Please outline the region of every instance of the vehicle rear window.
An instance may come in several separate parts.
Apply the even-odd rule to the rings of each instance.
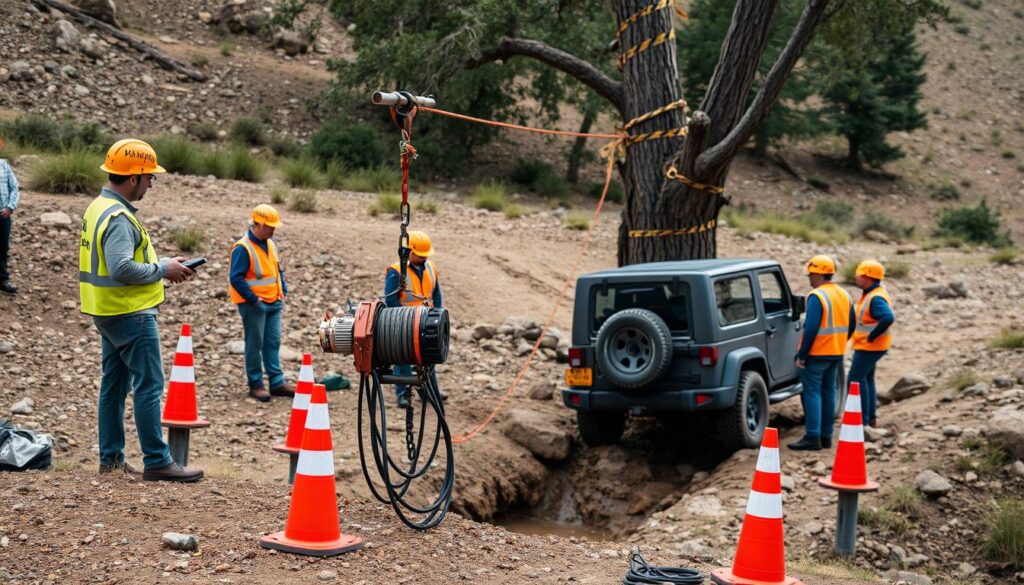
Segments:
[[[719,325],[723,327],[752,320],[756,317],[756,312],[750,278],[744,274],[743,276],[724,278],[714,282],[714,288],[718,313]]]
[[[684,283],[666,283],[664,284],[646,284],[608,285],[604,291],[600,286],[594,287],[592,306],[594,310],[593,321],[593,330],[597,331],[609,317],[622,310],[630,308],[640,308],[650,310],[662,318],[673,333],[684,333],[689,331],[690,294],[688,285]]]

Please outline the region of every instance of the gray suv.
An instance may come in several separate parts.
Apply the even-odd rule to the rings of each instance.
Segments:
[[[802,393],[795,361],[806,299],[794,295],[778,262],[763,260],[717,259],[639,264],[584,275],[577,280],[569,364],[562,393],[564,405],[576,411],[580,435],[590,445],[612,444],[620,439],[628,416],[653,415],[664,417],[682,413],[712,425],[718,444],[727,449],[758,447],[768,421],[769,405]],[[844,372],[840,367],[836,406],[839,413],[845,392]]]

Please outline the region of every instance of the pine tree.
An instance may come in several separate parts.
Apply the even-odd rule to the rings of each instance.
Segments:
[[[886,142],[887,134],[896,131],[912,131],[926,126],[926,115],[917,108],[922,97],[921,88],[926,78],[922,68],[926,57],[916,48],[914,31],[910,28],[897,35],[886,45],[878,56],[867,61],[861,66],[842,71],[831,77],[831,81],[821,94],[828,104],[826,111],[839,133],[848,140],[847,164],[851,169],[860,170],[864,163],[876,168],[887,162],[901,158],[905,155],[899,147]]]

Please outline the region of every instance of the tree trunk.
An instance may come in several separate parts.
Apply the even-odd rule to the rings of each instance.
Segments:
[[[576,138],[570,153],[566,177],[567,183],[574,184],[578,183],[579,170],[585,150],[586,138],[581,136]],[[584,112],[584,116],[580,126],[579,133],[584,134],[589,132],[597,116],[597,108],[589,108]]]

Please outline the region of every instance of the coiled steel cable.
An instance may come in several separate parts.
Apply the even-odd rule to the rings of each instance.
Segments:
[[[649,565],[639,552],[633,552],[630,558],[630,567],[622,581],[623,585],[668,584],[698,585],[704,582],[706,576],[697,569]]]

